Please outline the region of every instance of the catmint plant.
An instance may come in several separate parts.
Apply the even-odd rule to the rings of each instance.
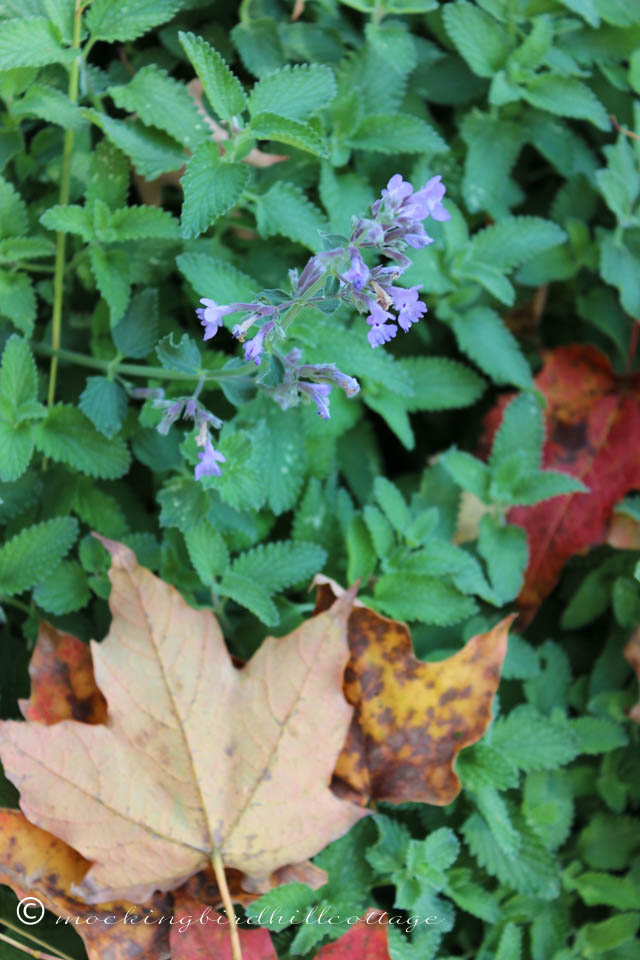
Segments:
[[[449,220],[450,215],[441,203],[446,189],[439,175],[433,177],[418,191],[399,174],[395,174],[372,206],[369,218],[352,218],[350,237],[326,235],[328,249],[311,257],[300,274],[295,270],[288,271],[292,291],[289,296],[279,291],[263,291],[252,303],[238,302],[222,305],[209,298],[201,298],[196,314],[204,329],[203,340],[208,341],[216,335],[227,315],[239,313],[246,316],[232,327],[233,336],[243,344],[244,360],[260,368],[266,354],[276,360],[280,381],[275,385],[265,382],[265,374],[258,374],[256,383],[284,410],[304,400],[315,403],[318,415],[325,420],[330,418],[329,396],[334,385],[353,398],[360,390],[357,380],[339,370],[335,363],[317,365],[301,363],[302,353],[295,347],[285,355],[280,347],[292,322],[304,306],[320,306],[330,300],[346,303],[366,318],[368,344],[374,349],[391,341],[400,329],[405,333],[425,315],[427,308],[417,295],[422,285],[405,288],[394,285],[412,263],[406,252],[408,248],[421,249],[434,241],[425,230],[423,221],[430,217],[437,221]],[[209,429],[216,419],[197,403],[197,389],[191,408],[185,397],[171,402],[159,398],[154,403],[166,410],[158,429],[164,433],[182,413],[193,418],[198,428],[197,443],[205,449],[195,470],[196,480],[208,475],[221,476],[219,464],[226,459],[212,446]],[[377,256],[378,262],[370,267],[365,260],[365,253],[370,260]],[[256,331],[249,340],[246,336],[253,327]]]

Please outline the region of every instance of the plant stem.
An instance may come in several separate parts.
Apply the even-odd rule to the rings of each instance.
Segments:
[[[52,954],[33,949],[23,944],[4,934],[0,933],[0,940],[35,958],[35,960],[60,960],[60,958],[56,957]]]
[[[64,268],[66,245],[66,232],[60,230],[56,235],[56,248],[53,291],[52,347],[55,351],[59,348],[61,336],[63,295]],[[60,205],[67,205],[70,197],[71,166],[74,142],[74,129],[67,129],[64,137],[59,198]],[[76,105],[78,98],[79,68],[80,53],[71,64],[68,89],[69,100]],[[81,39],[82,13],[83,7],[80,0],[76,0],[74,16],[74,27],[72,48],[79,51]],[[57,354],[53,352],[50,367],[48,397],[48,406],[54,405],[58,360]]]
[[[212,857],[212,865],[214,870],[217,883],[226,913],[230,923],[230,936],[233,960],[242,960],[242,954],[237,924],[236,915],[226,878],[223,862],[219,852],[215,850]]]
[[[1,925],[30,940],[36,944],[49,950],[55,949],[57,954],[52,960],[73,960],[73,958],[67,954],[62,952],[34,935],[24,930],[2,917],[0,917],[0,925]],[[24,945],[13,942],[5,935],[0,934],[0,938],[9,942],[26,952],[30,952],[33,956],[50,958],[52,954],[33,953]]]
[[[118,374],[173,381],[197,381],[203,376],[206,383],[249,376],[244,368],[228,370],[209,370],[190,373],[179,371],[170,371],[163,367],[150,366],[142,364],[118,363],[114,365],[112,361],[104,360],[76,352],[60,348],[55,349],[45,344],[32,343],[31,347],[35,353],[50,356],[89,368],[107,372],[111,369],[114,373]]]

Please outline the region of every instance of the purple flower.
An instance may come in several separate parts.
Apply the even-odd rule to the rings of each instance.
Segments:
[[[434,239],[427,234],[421,223],[414,223],[408,230],[402,234],[402,240],[415,249],[421,249],[434,242]]]
[[[169,430],[172,425],[180,416],[183,407],[184,401],[181,399],[172,403],[169,401],[161,401],[157,400],[153,405],[157,407],[164,407],[165,412],[161,420],[156,429],[160,434],[164,435],[168,434]]]
[[[299,390],[310,396],[316,404],[318,414],[321,418],[326,420],[330,418],[329,406],[328,399],[332,388],[329,384],[300,382],[298,384]]]
[[[297,370],[297,375],[300,376],[310,377],[321,382],[333,384],[344,390],[345,394],[349,397],[355,396],[360,391],[360,385],[356,379],[340,371],[334,363],[322,363],[318,364],[309,364],[301,365]]]
[[[398,287],[391,286],[387,288],[392,297],[394,306],[399,312],[398,319],[399,324],[404,332],[408,332],[412,324],[418,322],[427,310],[427,308],[423,302],[418,299],[418,290],[422,288],[422,284],[407,289]]]
[[[204,475],[221,476],[221,471],[218,465],[219,462],[223,463],[227,461],[223,454],[215,450],[211,442],[209,435],[207,433],[204,451],[197,454],[200,462],[194,469],[194,474],[196,481],[200,480]]]
[[[274,321],[268,321],[263,326],[253,338],[244,345],[245,360],[254,362],[256,366],[260,364],[264,345],[265,336],[273,329],[275,325]]]
[[[369,300],[370,315],[366,319],[371,328],[367,335],[368,341],[373,349],[391,340],[397,334],[397,327],[393,324],[386,323],[386,319],[393,319],[393,315],[381,307],[375,301]]]
[[[315,282],[321,278],[326,271],[326,266],[318,256],[314,256],[309,259],[302,272],[299,277],[296,277],[294,287],[296,294],[300,295],[308,290]]]
[[[394,211],[398,210],[413,193],[413,187],[409,182],[405,182],[400,174],[396,174],[388,181],[386,189],[382,189],[382,197],[388,210]]]
[[[430,216],[437,221],[446,221],[450,219],[450,215],[442,205],[441,201],[446,191],[445,187],[441,182],[441,174],[433,177],[415,194],[415,198],[425,205],[427,212],[425,216]]]
[[[359,250],[353,245],[349,247],[349,252],[351,259],[351,268],[341,275],[345,281],[353,285],[354,288],[359,291],[363,289],[370,277],[370,272],[363,260]]]
[[[195,312],[205,329],[203,340],[211,339],[222,325],[222,317],[229,313],[234,312],[236,305],[219,306],[213,300],[206,298],[201,298],[200,303],[204,305],[204,308],[197,308]]]
[[[352,236],[360,239],[362,243],[369,245],[378,245],[382,243],[384,239],[384,231],[381,225],[374,220],[362,218],[358,221]]]

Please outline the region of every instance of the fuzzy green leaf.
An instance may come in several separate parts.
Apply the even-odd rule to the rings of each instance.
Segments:
[[[264,112],[253,115],[250,125],[251,134],[258,140],[268,140],[286,144],[302,151],[324,158],[328,156],[328,148],[322,138],[313,126],[275,113]]]
[[[409,114],[398,113],[396,114],[380,114],[365,118],[349,138],[349,143],[354,149],[375,151],[386,154],[395,154],[399,150],[404,153],[441,153],[448,150],[448,146],[435,129],[420,118]]]
[[[26,336],[32,336],[37,307],[36,297],[31,278],[25,273],[0,270],[0,315],[8,317],[17,329]]]
[[[474,371],[467,366],[454,360],[444,357],[420,357],[402,358],[397,361],[400,367],[406,370],[413,385],[413,395],[404,402],[408,411],[455,409],[471,405],[477,401],[485,390],[485,381]]]
[[[52,573],[73,544],[77,536],[78,528],[77,521],[70,517],[57,517],[49,521],[25,528],[0,547],[0,594],[11,595],[21,593]]]
[[[479,261],[504,271],[509,271],[543,251],[564,242],[567,238],[564,230],[555,223],[538,217],[527,216],[507,217],[497,224],[485,228],[474,235],[469,245],[466,256],[469,261]]]
[[[214,528],[208,520],[204,520],[184,535],[190,559],[200,579],[205,586],[209,587],[214,579],[225,572],[229,564],[229,553],[225,542],[219,531]]]
[[[249,178],[249,169],[246,164],[236,163],[226,163],[221,160],[215,143],[208,141],[199,146],[188,162],[182,181],[184,193],[184,200],[182,212],[182,232],[184,237],[197,237],[222,216],[235,206],[240,198]]]
[[[604,105],[586,84],[574,77],[558,76],[546,74],[532,78],[523,91],[523,96],[533,106],[557,115],[587,120],[603,131],[608,131],[610,127],[609,115]]]
[[[131,206],[125,207],[113,213],[110,222],[110,227],[115,233],[115,240],[120,241],[143,239],[178,239],[180,235],[177,220],[167,211],[155,207],[145,206]]]
[[[90,257],[91,267],[98,289],[109,307],[112,327],[119,322],[124,314],[129,301],[131,285],[129,275],[129,260],[124,251],[113,248],[103,248],[96,246],[90,246]]]
[[[139,70],[127,85],[110,87],[108,92],[119,108],[138,115],[144,124],[162,130],[186,148],[193,151],[197,145],[210,137],[211,131],[203,117],[199,114],[195,101],[183,84],[170,77],[165,70],[151,64]]]
[[[184,3],[184,0],[93,0],[86,17],[87,26],[93,38],[111,42],[124,42],[134,40],[153,28],[171,19]]]
[[[231,572],[259,584],[270,594],[276,593],[294,585],[308,580],[322,569],[326,561],[326,552],[316,544],[297,541],[277,541],[261,545],[247,552],[240,554],[232,563]]]
[[[79,399],[78,406],[100,432],[109,439],[119,431],[126,414],[127,406],[127,395],[119,384],[102,376],[87,377],[87,382],[84,390]]]
[[[374,592],[376,603],[387,615],[402,620],[418,620],[422,622],[444,626],[454,624],[474,614],[477,608],[473,599],[465,595],[452,585],[434,578],[403,573],[391,573],[381,576],[377,581]]]
[[[190,33],[179,32],[178,36],[181,44],[202,84],[204,92],[211,105],[221,119],[228,122],[235,116],[242,113],[246,104],[246,96],[240,82],[231,71],[222,56],[202,38]]]
[[[52,63],[70,63],[75,57],[74,51],[62,48],[57,37],[55,28],[48,17],[34,16],[3,20],[0,32],[0,70],[6,70],[18,67],[39,67]]]
[[[249,96],[248,107],[252,116],[262,113],[274,113],[294,120],[303,121],[309,116],[320,111],[329,104],[336,94],[336,85],[333,73],[327,66],[318,63],[287,66],[282,69],[269,74],[255,84]]]
[[[93,237],[94,229],[91,211],[86,207],[75,204],[57,205],[50,208],[43,213],[40,218],[40,223],[49,230],[72,233],[79,235],[88,243]]]
[[[443,10],[443,22],[448,35],[471,68],[478,76],[490,78],[505,64],[510,48],[509,37],[502,25],[486,12],[466,0],[456,0],[456,2],[445,6]]]
[[[452,325],[460,349],[498,384],[511,384],[524,390],[532,385],[531,371],[518,343],[496,312],[488,307],[477,307],[464,314],[453,316]]]
[[[327,223],[320,210],[310,202],[300,188],[290,183],[279,181],[264,194],[259,197],[256,212],[258,229],[262,236],[267,237],[279,234],[304,245],[314,252],[321,248],[320,230],[326,230]]]
[[[163,173],[177,170],[184,165],[186,158],[183,147],[162,131],[146,126],[139,121],[126,120],[128,121],[117,120],[97,111],[87,110],[84,114],[101,128],[110,141],[130,158],[138,173],[149,180],[155,179]]]
[[[260,285],[254,279],[231,264],[202,253],[183,253],[176,260],[177,266],[199,296],[210,298],[221,304],[236,302],[252,302]]]
[[[93,425],[80,410],[67,405],[59,404],[49,409],[46,419],[38,423],[34,428],[34,441],[37,447],[44,455],[53,460],[64,463],[89,476],[116,479],[122,476],[129,470],[130,457],[125,442],[119,438],[106,439]]]
[[[85,606],[91,597],[86,573],[76,561],[62,561],[56,568],[51,575],[37,584],[34,591],[34,599],[37,605],[48,612],[59,615],[78,610]]]
[[[279,621],[279,615],[274,603],[270,598],[268,591],[258,582],[228,571],[218,586],[218,591],[248,609],[267,626],[272,627],[277,625]]]
[[[528,705],[519,705],[508,716],[497,720],[492,739],[492,746],[503,751],[508,759],[520,769],[526,771],[554,769],[573,760],[579,752],[579,744],[578,737],[569,726],[546,717]]]

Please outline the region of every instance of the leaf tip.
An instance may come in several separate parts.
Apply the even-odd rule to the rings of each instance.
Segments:
[[[98,540],[109,553],[112,559],[112,568],[118,568],[133,571],[137,566],[137,560],[134,552],[124,544],[100,535],[96,531],[92,531],[92,535]]]

